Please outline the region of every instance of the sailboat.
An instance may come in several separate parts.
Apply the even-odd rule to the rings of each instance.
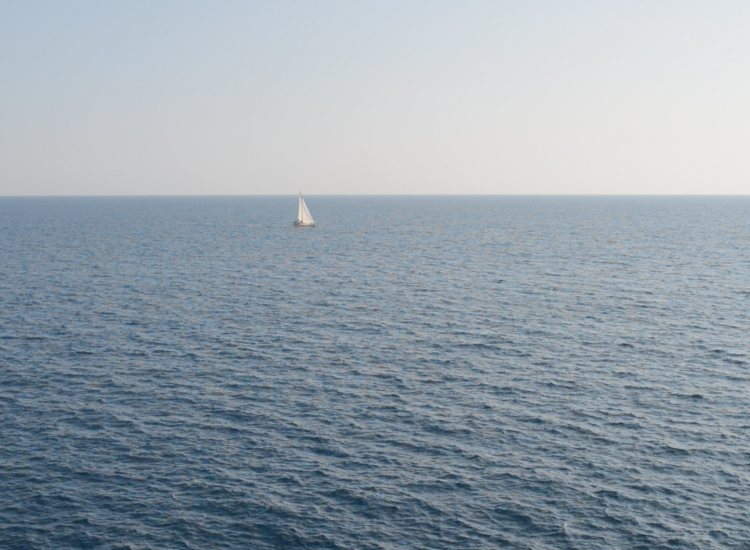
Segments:
[[[294,226],[299,227],[315,227],[315,222],[308,209],[300,192],[299,197],[298,218],[294,225]]]

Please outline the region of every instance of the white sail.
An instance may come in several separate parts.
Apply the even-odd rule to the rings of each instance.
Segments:
[[[302,202],[302,217],[301,221],[304,223],[314,223],[314,220],[309,211],[303,199]]]
[[[297,225],[313,225],[315,224],[314,220],[309,211],[300,192],[299,199],[298,214]]]

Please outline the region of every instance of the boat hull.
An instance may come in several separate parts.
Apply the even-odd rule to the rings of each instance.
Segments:
[[[311,227],[315,227],[315,223],[314,222],[306,223],[300,222],[298,221],[293,224],[295,228],[296,227],[307,228]]]

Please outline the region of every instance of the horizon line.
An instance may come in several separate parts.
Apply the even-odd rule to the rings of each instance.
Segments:
[[[417,194],[397,193],[393,194],[383,193],[305,193],[305,196],[330,197],[750,197],[750,193],[743,194],[705,193],[668,194],[652,193],[445,193],[429,194],[421,193]],[[298,193],[270,194],[134,194],[130,195],[118,194],[68,194],[0,195],[0,199],[23,198],[202,198],[218,198],[225,197],[229,198],[250,197],[288,197],[297,195]]]

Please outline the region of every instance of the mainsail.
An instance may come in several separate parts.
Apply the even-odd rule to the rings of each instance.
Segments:
[[[308,209],[300,192],[299,197],[298,217],[297,222],[298,225],[313,225],[315,222]]]

